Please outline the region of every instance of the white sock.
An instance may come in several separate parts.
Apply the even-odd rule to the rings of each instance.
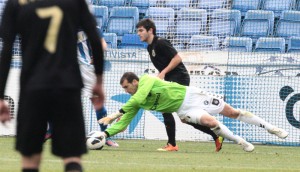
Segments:
[[[240,110],[240,113],[238,117],[236,118],[239,120],[246,123],[258,126],[266,129],[267,130],[271,130],[275,127],[273,125],[267,122],[261,118],[251,113],[252,112],[244,111]]]
[[[220,123],[219,124],[219,125],[214,128],[212,128],[212,131],[217,135],[219,135],[227,139],[235,142],[238,143],[243,140],[242,138],[238,136],[233,134],[226,126]]]

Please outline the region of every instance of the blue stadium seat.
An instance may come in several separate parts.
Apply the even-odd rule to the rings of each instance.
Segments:
[[[276,17],[280,17],[282,11],[287,10],[292,10],[294,6],[295,2],[296,4],[295,0],[262,0],[262,2],[261,9],[264,10],[273,11],[275,16]]]
[[[244,20],[243,20],[240,32],[240,35],[244,37],[251,37],[254,42],[260,37],[266,37],[270,35],[273,35],[274,19],[274,15],[273,11],[253,10],[251,10],[247,12]]]
[[[244,16],[245,16],[246,12],[249,10],[258,10],[260,8],[261,0],[232,0],[232,9],[235,9],[241,11],[241,15]]]
[[[130,49],[146,48],[148,44],[144,42],[140,41],[140,39],[138,35],[136,34],[125,34],[122,39],[121,44],[117,47],[123,49],[125,48]]]
[[[221,39],[223,39],[228,36],[235,36],[238,32],[240,28],[241,22],[241,14],[239,10],[218,9],[217,9],[212,12],[211,18],[209,22],[209,27],[208,34],[211,35],[217,36]]]
[[[156,5],[156,0],[131,0],[130,6],[137,7],[139,9],[139,13],[146,13],[146,10],[150,7],[155,7]]]
[[[247,37],[227,37],[224,42],[226,48],[227,47],[228,47],[229,51],[240,52],[251,52],[252,50],[252,39]]]
[[[197,35],[193,35],[191,38],[187,48],[188,50],[205,51],[214,51],[219,49],[219,41],[217,36],[211,36]]]
[[[298,10],[299,12],[300,8],[300,1],[298,0],[296,3],[295,10]]]
[[[190,1],[191,0],[169,0],[165,1],[165,7],[173,8],[175,11],[178,11],[182,8],[188,8],[190,4],[189,5]]]
[[[202,9],[195,9],[183,8],[178,12],[177,19],[177,23],[175,27],[176,31],[175,32],[176,40],[179,42],[184,43],[188,43],[192,35],[198,35],[206,33],[207,19],[207,14],[206,10]]]
[[[285,51],[285,40],[284,38],[272,37],[262,37],[258,39],[256,44],[255,47],[254,51],[257,52],[269,52],[280,53],[284,53]]]
[[[110,48],[117,48],[117,35],[114,33],[103,33],[104,38],[107,44],[107,47]]]
[[[284,37],[285,39],[289,39],[289,37],[294,36],[300,36],[300,11],[283,11],[279,20],[276,27],[275,26],[275,31],[274,35],[280,37]]]
[[[123,35],[126,34],[135,33],[135,26],[137,23],[139,19],[139,15],[138,8],[136,7],[113,7],[111,11],[106,30],[106,32],[111,33],[116,33],[118,37],[118,40],[121,40]]]
[[[113,7],[120,6],[125,6],[127,1],[128,0],[91,0],[91,2],[93,5],[106,6],[108,7],[109,11],[110,12]]]
[[[152,19],[155,23],[156,27],[156,31],[157,35],[163,37],[167,37],[170,31],[173,31],[174,25],[175,12],[174,11],[172,8],[154,7],[149,7],[149,8],[146,13],[146,15],[145,17]]]
[[[197,7],[197,8],[202,9],[206,9],[209,15],[210,14],[211,14],[212,11],[216,9],[221,9],[223,5],[225,2],[225,0],[198,0]]]
[[[288,45],[287,52],[290,53],[300,53],[300,37],[293,37],[295,36],[291,37],[288,41]]]
[[[105,6],[100,6],[94,5],[92,6],[93,10],[93,14],[95,17],[98,27],[100,27],[102,31],[104,30],[107,25],[108,17],[108,8]]]

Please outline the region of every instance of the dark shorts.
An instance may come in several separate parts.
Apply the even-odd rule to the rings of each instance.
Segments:
[[[42,152],[42,148],[47,127],[47,123],[48,121],[52,123],[52,154],[62,157],[68,157],[79,156],[87,152],[85,141],[85,131],[81,100],[81,89],[44,89],[42,90],[22,90],[20,97],[17,121],[17,128],[16,149],[23,155],[28,156]]]

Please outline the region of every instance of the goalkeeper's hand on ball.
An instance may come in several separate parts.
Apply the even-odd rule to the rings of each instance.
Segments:
[[[98,122],[100,124],[106,125],[110,124],[118,118],[122,116],[124,114],[118,111],[117,112],[109,115],[100,119]]]

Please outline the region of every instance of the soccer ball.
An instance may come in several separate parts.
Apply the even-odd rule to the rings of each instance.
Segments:
[[[95,150],[100,150],[104,147],[105,143],[106,140],[104,136],[101,136],[97,138],[95,137],[91,137],[87,138],[86,143],[88,149]]]
[[[86,140],[86,144],[88,149],[95,150],[101,150],[105,144],[106,140],[105,137],[102,132],[98,131],[92,131],[87,135]]]

